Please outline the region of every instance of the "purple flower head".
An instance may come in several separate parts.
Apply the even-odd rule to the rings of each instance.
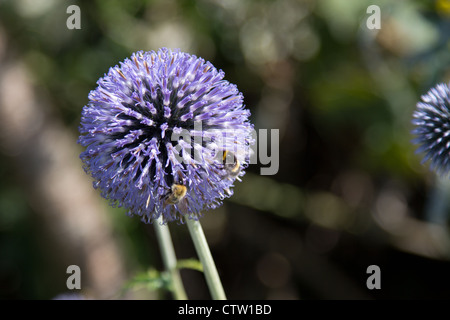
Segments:
[[[250,113],[243,105],[243,97],[236,86],[223,79],[225,73],[204,60],[189,54],[164,48],[156,52],[137,52],[118,66],[111,68],[107,74],[97,82],[98,87],[89,93],[89,102],[82,110],[79,143],[87,149],[80,155],[86,172],[94,178],[94,187],[100,189],[103,197],[110,199],[111,204],[126,207],[130,216],[137,215],[148,224],[162,215],[164,222],[183,219],[183,215],[197,220],[203,210],[212,209],[221,205],[223,199],[232,195],[231,188],[235,180],[242,176],[249,162],[253,127],[248,120]]]
[[[447,84],[440,84],[429,90],[426,94],[422,96],[422,101],[417,103],[417,108],[413,115],[414,118],[412,123],[417,127],[411,132],[418,136],[413,142],[421,145],[416,152],[425,152],[423,162],[431,159],[431,168],[442,174],[447,174],[450,170],[450,90]]]

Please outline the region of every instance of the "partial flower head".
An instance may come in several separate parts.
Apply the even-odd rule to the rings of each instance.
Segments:
[[[420,145],[417,151],[425,153],[423,161],[431,160],[431,168],[441,174],[447,174],[450,170],[450,90],[447,84],[438,84],[421,97],[422,101],[417,103],[416,111],[412,114],[414,118],[412,122],[416,127],[412,132],[418,137],[412,141]]]
[[[224,72],[215,68],[211,63],[190,54],[163,48],[156,52],[136,52],[117,66],[110,68],[108,74],[98,80],[98,87],[89,93],[89,102],[82,110],[79,143],[87,149],[80,155],[85,169],[94,179],[94,187],[100,189],[103,197],[110,199],[111,204],[126,207],[129,215],[138,215],[146,224],[162,216],[164,221],[182,220],[183,216],[197,219],[203,210],[215,208],[221,204],[223,199],[232,195],[232,187],[235,180],[242,176],[249,162],[253,128],[248,119],[250,112],[244,108],[242,95],[235,86],[224,79]]]
[[[53,300],[88,300],[85,296],[79,293],[65,292],[67,293],[61,293],[51,299]]]

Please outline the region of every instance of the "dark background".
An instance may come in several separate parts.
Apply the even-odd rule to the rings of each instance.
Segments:
[[[435,84],[450,81],[450,4],[446,1],[281,0],[277,1],[204,0],[194,1],[110,1],[0,0],[0,299],[49,299],[66,292],[67,266],[78,265],[82,271],[82,294],[87,298],[171,299],[171,294],[156,284],[163,268],[153,227],[126,216],[123,209],[112,208],[92,187],[78,157],[82,149],[76,143],[81,110],[100,76],[137,50],[157,50],[161,47],[178,48],[212,62],[243,93],[256,129],[280,129],[279,170],[275,176],[260,176],[260,164],[251,165],[242,181],[236,183],[235,194],[216,211],[206,212],[201,221],[229,299],[450,299],[449,177],[440,178],[420,163],[422,155],[414,153],[411,119],[417,100]],[[181,272],[189,299],[210,299],[202,273],[184,268]],[[169,226],[179,259],[197,258],[185,224]],[[366,8],[374,3],[381,8],[381,30],[368,30]],[[381,290],[370,290],[366,288],[367,266],[376,265],[381,269]],[[81,30],[68,30],[66,8],[75,3],[81,10]],[[129,280],[150,269],[153,285],[123,289]]]

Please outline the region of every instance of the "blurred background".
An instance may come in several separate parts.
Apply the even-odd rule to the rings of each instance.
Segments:
[[[91,178],[82,170],[77,139],[81,111],[98,78],[136,50],[156,50],[161,47],[178,48],[212,62],[243,93],[256,129],[280,129],[279,170],[275,176],[260,176],[261,165],[251,165],[242,181],[236,183],[235,194],[218,210],[206,212],[201,221],[229,299],[450,299],[450,238],[449,207],[450,185],[448,177],[438,178],[414,151],[411,120],[416,103],[435,83],[450,81],[450,3],[446,0],[405,1],[359,0],[246,0],[62,1],[0,0],[0,299],[50,299],[67,292],[68,265],[81,267],[81,290],[74,290],[90,298],[171,299],[171,294],[156,284],[152,288],[126,287],[131,279],[151,269],[156,279],[163,268],[153,227],[125,215],[125,210],[112,208],[92,187]],[[202,273],[182,268],[181,275],[190,299],[210,299]],[[179,259],[197,258],[185,225],[169,225]],[[381,30],[371,30],[366,27],[368,6],[375,4],[381,9]],[[381,268],[381,290],[369,290],[366,285],[370,264]],[[65,22],[72,15],[66,11],[69,5],[78,5],[81,13],[81,29],[68,29]]]

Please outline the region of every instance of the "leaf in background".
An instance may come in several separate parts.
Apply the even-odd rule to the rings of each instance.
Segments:
[[[200,261],[199,261],[195,259],[184,259],[182,260],[178,260],[177,265],[177,269],[190,269],[198,271],[203,272],[203,267]]]
[[[160,289],[171,290],[170,279],[169,275],[165,272],[160,272],[153,268],[150,268],[147,272],[141,273],[137,275],[133,278],[124,286],[124,290],[136,289],[140,287],[145,287],[151,291],[155,291]]]

